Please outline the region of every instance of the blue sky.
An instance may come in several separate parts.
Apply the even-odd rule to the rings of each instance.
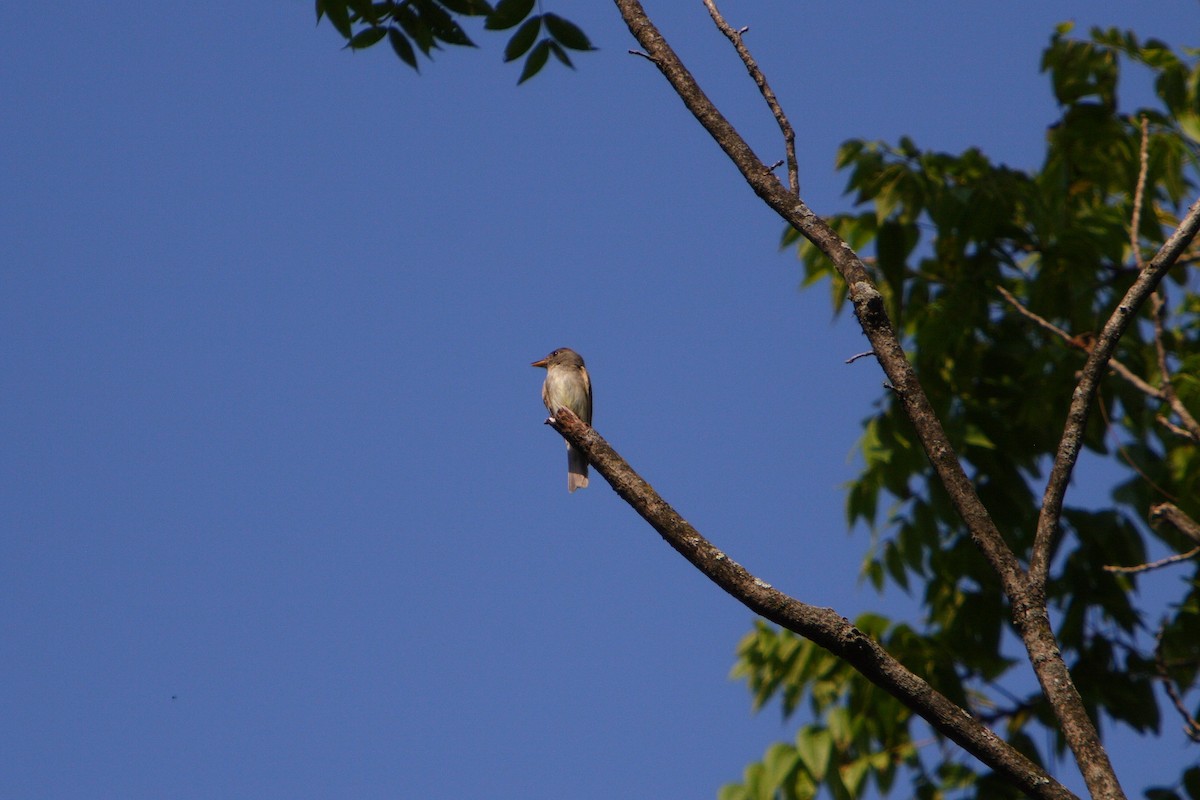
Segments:
[[[0,663],[0,797],[57,798],[708,797],[792,729],[773,708],[753,716],[745,687],[727,680],[734,649],[753,617],[684,563],[600,481],[569,497],[562,442],[543,422],[535,359],[564,344],[585,355],[596,391],[595,427],[698,528],[753,572],[802,599],[852,616],[883,604],[856,580],[867,537],[845,533],[843,492],[860,423],[881,394],[881,375],[871,361],[842,362],[866,347],[851,320],[832,321],[826,288],[801,293],[795,258],[776,249],[780,229],[646,61],[625,53],[634,44],[607,3],[554,8],[582,25],[600,49],[517,88],[518,66],[501,64],[502,38],[478,32],[482,50],[444,52],[417,77],[383,48],[352,55],[306,2],[202,3],[164,10],[122,1],[73,5],[63,20],[5,25],[0,34],[5,113],[0,118],[1,433],[0,616],[6,652]],[[843,139],[912,137],[922,146],[954,151],[973,145],[1016,167],[1035,167],[1054,109],[1038,57],[1057,21],[1130,27],[1177,45],[1199,45],[1200,5],[1166,1],[1149,4],[1107,2],[866,4],[726,3],[796,125],[804,197],[821,214],[848,208],[832,158]],[[709,92],[767,160],[782,157],[772,118],[699,2],[648,9]],[[1131,794],[1155,779],[1150,752],[1181,764],[1185,751],[1174,736],[1116,754]]]

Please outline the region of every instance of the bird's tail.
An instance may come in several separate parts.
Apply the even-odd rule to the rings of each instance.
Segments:
[[[568,443],[567,447],[568,455],[568,492],[573,492],[578,488],[586,488],[588,484],[588,462],[583,453]]]

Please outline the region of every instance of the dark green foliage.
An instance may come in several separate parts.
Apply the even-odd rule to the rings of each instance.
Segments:
[[[522,83],[532,77],[539,72],[546,63],[549,57],[549,40],[542,40],[531,50],[521,74],[518,83]]]
[[[511,61],[526,55],[519,83],[526,81],[543,69],[552,53],[564,66],[574,66],[565,49],[584,51],[595,49],[581,29],[573,23],[553,13],[533,15],[536,5],[535,0],[501,0],[494,7],[484,0],[386,0],[379,2],[364,0],[316,0],[317,22],[325,17],[346,41],[349,49],[359,50],[369,48],[386,37],[398,58],[418,72],[417,50],[428,59],[443,44],[476,47],[455,17],[484,17],[483,29],[493,31],[507,30],[516,27],[505,48],[504,61]],[[539,40],[538,36],[544,28],[547,35]]]
[[[511,61],[524,55],[534,44],[541,29],[543,19],[539,16],[533,16],[526,20],[512,36],[505,49],[504,61]]]
[[[982,500],[1018,559],[1028,559],[1044,485],[1088,344],[1136,276],[1138,260],[1148,259],[1171,232],[1196,186],[1200,117],[1200,66],[1156,41],[1139,42],[1133,34],[1094,30],[1089,39],[1073,39],[1066,24],[1056,31],[1042,59],[1062,115],[1049,130],[1042,169],[1030,173],[998,165],[974,148],[957,155],[923,150],[906,137],[893,146],[855,140],[842,146],[837,160],[858,210],[828,220],[866,259],[918,374]],[[1108,571],[1105,566],[1138,565],[1156,554],[1184,552],[1195,545],[1168,527],[1149,527],[1150,505],[1168,500],[1200,520],[1200,452],[1158,420],[1171,411],[1124,378],[1108,375],[1085,433],[1085,448],[1126,473],[1105,503],[1090,486],[1086,502],[1072,499],[1087,474],[1078,470],[1063,518],[1046,594],[1059,643],[1088,709],[1100,723],[1121,723],[1139,732],[1178,731],[1182,720],[1157,689],[1156,637],[1161,625],[1161,659],[1198,716],[1195,696],[1200,665],[1200,571],[1195,560],[1143,575]],[[896,398],[886,393],[863,428],[861,473],[849,488],[847,510],[850,524],[865,523],[874,539],[863,573],[877,589],[891,583],[916,596],[922,610],[918,625],[874,617],[858,622],[913,671],[982,718],[1036,762],[1061,754],[1064,745],[1010,628],[1008,601],[941,488]],[[949,750],[923,758],[915,742],[935,734],[854,672],[808,642],[761,624],[742,641],[733,675],[747,679],[756,709],[778,697],[787,717],[804,708],[811,719],[800,734],[829,745],[815,762],[797,745],[776,745],[721,797],[811,797],[824,788],[837,798],[861,797],[869,782],[883,795],[902,774],[911,784],[899,794],[927,798],[1012,796],[1012,790]],[[1195,416],[1200,410],[1200,299],[1196,292],[1200,248],[1193,246],[1165,281],[1168,311],[1162,342],[1179,396]],[[1115,357],[1154,388],[1162,384],[1149,310],[1122,340]],[[1130,60],[1153,70],[1160,107],[1122,113],[1117,102],[1121,67]],[[829,277],[836,312],[845,305],[845,286],[820,251],[788,230],[782,241],[798,244],[806,286]],[[1149,131],[1146,179],[1135,249],[1129,234],[1140,167],[1142,117]],[[1166,607],[1145,607],[1135,588],[1147,580],[1176,589],[1180,600]],[[1193,797],[1200,791],[1200,770],[1192,768],[1174,785],[1146,793],[1153,797]],[[1002,288],[1036,316],[1075,337],[1071,343],[1017,310],[1001,295]],[[1162,767],[1177,774],[1193,754]]]
[[[552,37],[564,47],[581,51],[594,50],[588,38],[579,27],[567,20],[553,13],[546,13],[544,17],[546,27]]]

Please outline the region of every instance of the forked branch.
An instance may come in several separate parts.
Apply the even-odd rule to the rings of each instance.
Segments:
[[[1044,495],[1030,562],[1030,583],[1039,592],[1045,586],[1053,543],[1058,530],[1066,489],[1083,443],[1083,433],[1100,380],[1121,337],[1163,277],[1190,244],[1200,229],[1200,198],[1191,207],[1177,228],[1150,261],[1142,267],[1137,278],[1107,320],[1091,349],[1070,402],[1067,419]]]
[[[799,196],[798,165],[795,150],[795,136],[794,131],[765,76],[743,41],[744,29],[734,29],[724,18],[716,7],[714,0],[702,0],[717,27],[731,42],[774,116],[784,139],[789,188],[794,195]]]
[[[563,407],[547,423],[587,456],[589,462],[623,500],[647,521],[671,546],[714,583],[758,615],[812,641],[851,664],[862,675],[906,705],[935,728],[1030,797],[1060,800],[1074,799],[1074,795],[964,709],[957,706],[887,653],[880,645],[833,610],[804,604],[756,577],[721,551],[678,514],[599,434]]]
[[[1038,579],[1032,581],[1002,537],[969,480],[911,366],[885,310],[882,298],[861,260],[848,244],[798,197],[783,186],[707,96],[649,18],[638,0],[613,0],[628,27],[650,61],[659,69],[683,103],[732,161],[754,192],[787,223],[796,229],[829,258],[845,282],[859,322],[892,389],[914,427],[933,468],[974,541],[996,573],[1012,606],[1013,618],[1039,682],[1093,798],[1113,800],[1125,797],[1101,741],[1066,667],[1051,627],[1044,594],[1044,563],[1038,562]],[[1090,353],[1069,411],[1068,424],[1056,463],[1037,536],[1036,560],[1049,553],[1050,536],[1056,528],[1066,484],[1078,453],[1082,427],[1099,376],[1134,311],[1157,282],[1194,235],[1200,203],[1160,253],[1143,271]],[[1041,526],[1049,519],[1049,534]]]

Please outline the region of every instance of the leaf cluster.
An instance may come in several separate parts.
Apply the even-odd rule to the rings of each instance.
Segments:
[[[565,66],[575,68],[568,51],[587,51],[595,49],[584,32],[574,23],[554,13],[534,14],[535,0],[501,0],[493,6],[486,0],[346,0],[316,0],[317,19],[326,18],[346,41],[346,47],[357,50],[369,48],[386,38],[399,59],[419,72],[418,52],[427,58],[444,44],[472,47],[476,46],[460,24],[459,18],[481,17],[485,30],[496,31],[515,29],[506,46],[504,61],[513,61],[525,55],[524,67],[517,83],[522,83],[540,72],[552,55]]]
[[[1161,42],[1108,29],[1078,40],[1064,24],[1054,34],[1042,58],[1061,114],[1047,132],[1044,162],[1033,172],[994,163],[976,148],[953,154],[925,150],[906,137],[894,145],[852,140],[841,147],[837,162],[859,209],[827,220],[865,258],[927,394],[994,521],[1017,556],[1028,557],[1039,511],[1041,486],[1062,432],[1068,404],[1091,340],[1144,263],[1175,226],[1196,183],[1200,129],[1200,68],[1194,51],[1178,55]],[[1144,521],[1152,504],[1169,500],[1200,519],[1200,455],[1195,444],[1161,423],[1171,413],[1161,394],[1160,347],[1179,400],[1194,414],[1200,410],[1200,299],[1195,290],[1200,251],[1192,248],[1166,281],[1166,319],[1158,334],[1149,315],[1129,329],[1115,355],[1143,385],[1110,374],[1085,434],[1085,447],[1125,476],[1105,500],[1066,508],[1046,590],[1059,642],[1089,712],[1141,732],[1158,732],[1162,723],[1154,633],[1159,625],[1173,678],[1182,689],[1195,688],[1200,660],[1200,573],[1194,560],[1175,570],[1191,571],[1176,603],[1152,611],[1138,605],[1137,580],[1173,581],[1162,572],[1140,578],[1103,568],[1147,562],[1153,538],[1170,553],[1190,547],[1174,530],[1153,530]],[[887,395],[865,424],[860,449],[864,465],[848,492],[848,520],[871,528],[873,544],[863,566],[865,578],[879,590],[891,583],[915,596],[924,615],[919,629],[875,617],[869,626],[889,650],[943,693],[1003,729],[1003,736],[1040,764],[1064,747],[1037,687],[1017,670],[1007,631],[1008,603],[929,465],[897,398]],[[819,649],[761,624],[742,642],[733,674],[747,680],[758,707],[777,697],[789,715],[806,699],[814,720],[800,734],[831,743],[825,772],[813,771],[799,744],[777,745],[724,797],[811,797],[821,785],[838,797],[858,797],[868,776],[887,794],[901,765],[919,797],[1000,796],[1010,791],[949,756],[930,769],[915,754],[916,721],[885,698],[873,696],[861,676],[821,659]],[[783,244],[797,243],[806,286],[829,278],[836,313],[845,306],[846,288],[822,253],[789,229]],[[1123,114],[1117,100],[1122,68],[1132,62],[1153,73],[1158,105]],[[851,734],[837,727],[848,713],[857,723]],[[882,752],[900,756],[875,763],[869,758]]]

